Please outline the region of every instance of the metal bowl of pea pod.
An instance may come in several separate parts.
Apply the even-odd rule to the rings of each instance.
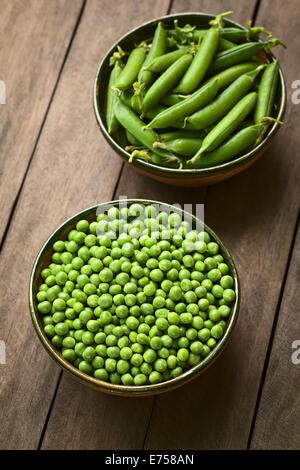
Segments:
[[[158,23],[161,22],[166,30],[174,29],[174,19],[182,27],[187,24],[194,26],[198,29],[208,29],[210,21],[216,17],[214,15],[202,13],[179,13],[181,14],[168,15],[145,23],[126,34],[109,49],[99,66],[94,83],[93,98],[94,110],[97,122],[104,137],[112,148],[124,161],[128,163],[131,155],[125,145],[131,145],[124,136],[117,132],[109,134],[106,119],[106,112],[108,85],[111,71],[110,59],[119,46],[128,53],[134,46],[153,36]],[[130,164],[141,173],[161,182],[172,185],[189,187],[206,186],[220,182],[244,170],[254,163],[265,151],[280,128],[279,122],[270,123],[266,132],[255,147],[251,147],[231,160],[209,167],[196,169],[173,167],[157,164],[137,158],[132,160]],[[272,117],[278,121],[283,119],[286,102],[286,87],[282,71],[279,66],[279,76]],[[267,53],[261,51],[254,59],[258,63],[273,62],[277,59],[271,52]],[[245,27],[225,17],[224,22],[225,27],[238,28],[242,30],[248,30]]]
[[[57,365],[79,382],[96,390],[119,396],[148,396],[163,393],[183,385],[202,373],[215,362],[228,343],[238,317],[240,301],[240,288],[238,274],[233,259],[224,244],[212,230],[198,218],[175,206],[155,201],[139,200],[127,200],[128,204],[137,203],[145,205],[159,205],[160,210],[169,213],[176,212],[180,214],[183,219],[189,221],[192,227],[202,227],[219,246],[220,252],[228,266],[234,281],[235,299],[231,307],[231,312],[226,321],[226,329],[223,336],[211,352],[196,365],[176,377],[160,383],[140,386],[128,386],[116,384],[97,379],[81,371],[63,357],[61,351],[54,346],[44,330],[43,318],[38,310],[36,296],[43,281],[41,274],[42,270],[48,266],[54,253],[53,244],[58,240],[66,240],[69,232],[75,228],[78,221],[84,219],[91,222],[96,220],[96,215],[113,207],[120,207],[125,201],[113,201],[97,205],[79,212],[67,220],[52,233],[41,248],[34,263],[30,279],[29,294],[29,305],[32,321],[36,332],[44,348]]]

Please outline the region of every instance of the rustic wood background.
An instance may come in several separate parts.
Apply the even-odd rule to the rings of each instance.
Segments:
[[[0,275],[0,339],[6,342],[6,365],[0,365],[0,448],[5,449],[257,449],[295,449],[300,447],[300,367],[291,362],[292,342],[300,337],[299,309],[300,253],[300,237],[298,228],[299,192],[299,107],[291,102],[292,82],[299,78],[299,29],[298,0],[133,0],[0,0],[0,79],[6,81],[6,105],[0,105],[1,146],[0,223],[1,256]],[[44,350],[34,332],[28,311],[27,294],[30,271],[37,252],[48,235],[66,218],[91,205],[116,198],[120,195],[174,202],[205,202],[206,221],[222,238],[233,255],[241,278],[242,300],[239,320],[230,344],[218,362],[198,379],[175,391],[155,398],[116,398],[91,390],[77,383],[57,367]],[[143,177],[121,161],[106,143],[97,126],[92,109],[92,87],[98,63],[111,44],[130,29],[151,18],[182,11],[199,11],[217,13],[233,9],[235,20],[243,23],[252,18],[257,25],[263,25],[288,44],[288,50],[277,49],[287,82],[288,102],[284,126],[263,158],[247,171],[221,184],[204,189],[181,189],[169,187]]]

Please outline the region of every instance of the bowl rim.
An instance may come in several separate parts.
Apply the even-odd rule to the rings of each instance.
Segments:
[[[131,386],[119,385],[97,379],[82,372],[72,364],[65,360],[59,351],[54,347],[49,339],[44,332],[41,323],[41,317],[37,309],[37,303],[35,297],[35,280],[39,270],[43,268],[43,257],[52,247],[54,241],[57,240],[62,232],[72,226],[80,219],[88,216],[102,207],[114,206],[120,203],[124,203],[124,200],[114,200],[98,204],[78,212],[66,220],[55,230],[51,234],[44,243],[38,253],[34,262],[30,276],[29,291],[29,307],[32,321],[37,334],[44,347],[48,353],[62,369],[69,373],[78,380],[87,385],[107,393],[118,395],[137,396],[143,396],[156,394],[165,392],[184,384],[198,375],[209,367],[217,358],[224,349],[236,323],[239,312],[240,300],[241,295],[239,279],[235,264],[230,253],[222,241],[209,226],[193,215],[186,211],[170,204],[158,201],[143,199],[126,199],[127,204],[138,203],[146,205],[159,204],[161,210],[166,207],[169,210],[185,214],[193,220],[203,223],[204,228],[220,246],[220,251],[229,265],[234,282],[235,287],[236,297],[224,336],[217,344],[215,348],[198,364],[177,377],[157,384],[138,386],[135,385]]]
[[[258,154],[263,151],[280,127],[279,122],[274,122],[260,143],[255,147],[246,153],[235,159],[213,167],[198,169],[180,169],[164,167],[148,162],[136,159],[130,163],[141,170],[155,175],[164,176],[168,178],[196,178],[229,173],[233,170],[255,159]],[[102,133],[109,144],[119,155],[122,159],[128,162],[130,155],[107,131],[106,124],[102,119],[98,107],[98,95],[99,75],[103,66],[119,43],[125,40],[130,36],[142,28],[146,27],[167,19],[182,18],[193,16],[198,16],[209,20],[215,17],[215,15],[201,12],[184,12],[175,14],[165,15],[145,22],[126,33],[114,43],[102,59],[98,67],[93,89],[93,106],[96,119]],[[276,118],[277,120],[281,121],[284,115],[286,104],[286,97],[287,93],[285,79],[279,63],[279,81],[282,93],[280,104]],[[246,30],[246,27],[226,17],[223,19],[228,25],[240,28]],[[274,62],[277,58],[270,51],[267,56]]]

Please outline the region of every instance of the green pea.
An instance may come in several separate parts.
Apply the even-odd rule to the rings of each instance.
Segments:
[[[222,318],[227,318],[230,314],[230,309],[227,305],[223,305],[219,307],[218,310],[219,311]]]
[[[147,376],[144,374],[140,373],[136,375],[135,374],[134,380],[134,384],[138,386],[141,386],[146,384],[147,380]]]
[[[169,292],[169,297],[174,301],[178,301],[180,300],[182,296],[182,292],[180,287],[178,286],[172,286]]]
[[[221,286],[225,289],[231,289],[233,286],[233,278],[229,275],[225,275],[224,277],[223,275],[220,281]]]
[[[207,328],[202,328],[198,333],[198,337],[201,342],[205,342],[210,338],[211,334],[210,330]]]
[[[105,368],[107,371],[108,372],[114,372],[116,368],[117,363],[115,359],[111,358],[109,358],[105,360]]]
[[[235,299],[235,292],[231,289],[225,289],[223,293],[223,297],[226,303],[232,303]]]
[[[94,340],[94,334],[92,332],[86,331],[82,336],[82,342],[86,345],[88,346],[93,344]]]
[[[51,306],[50,302],[46,301],[45,301],[38,303],[38,309],[40,313],[45,315],[51,311]]]
[[[143,356],[142,355],[138,353],[134,353],[130,359],[130,362],[133,366],[138,367],[142,364],[143,360]]]
[[[223,328],[219,325],[214,325],[211,330],[211,334],[213,338],[218,339],[220,339],[223,335]]]
[[[159,358],[160,359],[156,359],[154,363],[154,368],[156,371],[161,373],[167,370],[167,363],[165,359]]]

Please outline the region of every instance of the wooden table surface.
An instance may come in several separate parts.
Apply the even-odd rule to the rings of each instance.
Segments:
[[[0,339],[6,344],[6,364],[0,364],[0,448],[5,449],[268,449],[295,449],[300,447],[300,366],[292,362],[292,343],[300,338],[300,282],[299,185],[299,123],[300,105],[292,104],[292,83],[299,78],[299,29],[298,0],[151,0],[25,0],[0,0],[0,79],[6,83],[6,104],[0,104],[0,169],[0,237],[1,241],[0,290]],[[172,202],[205,203],[205,220],[222,238],[234,257],[241,278],[242,300],[239,319],[231,341],[223,355],[205,374],[178,390],[152,398],[116,398],[86,388],[61,371],[49,357],[36,336],[29,316],[27,295],[30,272],[36,253],[50,233],[64,220],[78,211],[100,202],[115,199],[120,195]],[[192,11],[218,13],[234,9],[233,19],[244,23],[251,18],[288,44],[288,50],[276,49],[286,78],[288,97],[285,124],[264,156],[247,171],[218,185],[203,189],[180,189],[157,183],[137,173],[113,152],[100,133],[93,114],[91,93],[97,66],[107,49],[123,34],[147,20],[170,13]]]

